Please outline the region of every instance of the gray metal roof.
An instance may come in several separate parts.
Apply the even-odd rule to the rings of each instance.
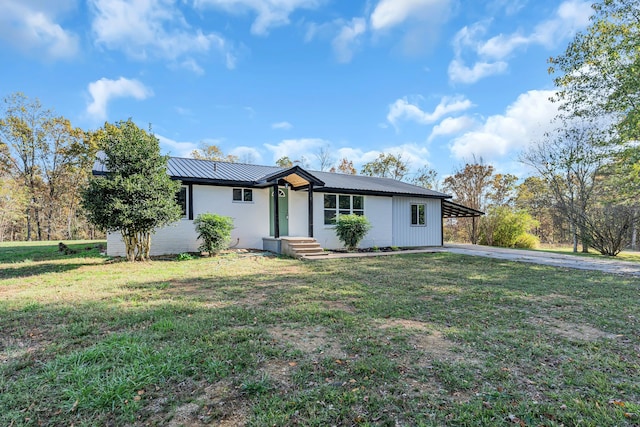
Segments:
[[[169,159],[168,170],[169,174],[176,179],[200,181],[200,182],[211,181],[210,184],[227,183],[233,181],[247,183],[252,182],[256,184],[271,175],[286,171],[289,168],[282,168],[275,166],[265,166],[237,163],[218,162],[185,158],[173,158]],[[314,187],[314,191],[321,192],[350,192],[413,196],[436,198],[450,198],[449,195],[389,178],[383,178],[306,170],[311,175],[324,182],[324,186]]]
[[[360,175],[351,175],[336,173],[313,171],[309,172],[324,182],[326,186],[319,188],[314,188],[314,191],[336,191],[359,192],[367,192],[394,195],[413,196],[435,198],[450,198],[451,196],[432,190],[417,186],[404,182],[388,178],[371,177]]]
[[[285,172],[288,168],[216,161],[171,157],[168,162],[168,174],[173,178],[188,182],[216,185],[231,185],[254,186],[262,185],[269,176],[278,176],[280,172]],[[323,182],[324,186],[314,186],[314,192],[337,192],[384,195],[392,196],[396,195],[433,198],[451,198],[446,194],[389,178],[384,178],[315,171],[303,169],[307,174],[317,178],[318,182]],[[104,165],[98,160],[94,166],[94,174],[99,175],[106,173]]]

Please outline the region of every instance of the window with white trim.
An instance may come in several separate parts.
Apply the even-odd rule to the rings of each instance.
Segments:
[[[341,215],[347,215],[352,214],[364,216],[364,196],[356,195],[328,194],[324,194],[324,225],[331,225],[335,224],[337,218]]]
[[[177,204],[181,207],[182,217],[184,219],[186,219],[188,215],[188,194],[189,194],[187,186],[183,185],[179,190],[176,195],[176,200]]]
[[[411,204],[411,226],[425,226],[426,222],[425,205],[423,204]]]
[[[235,188],[233,190],[233,201],[236,202],[253,202],[253,189]]]

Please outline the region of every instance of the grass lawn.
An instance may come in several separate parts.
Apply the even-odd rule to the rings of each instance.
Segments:
[[[613,257],[600,254],[599,252],[593,249],[589,249],[589,253],[581,253],[581,245],[578,252],[574,254],[572,246],[548,246],[544,245],[535,250],[539,250],[554,253],[570,255],[592,257],[599,259],[636,262],[640,263],[640,252],[627,250],[620,252],[617,256]]]
[[[291,259],[234,253],[215,258],[130,264],[101,258],[95,241],[68,245],[79,253],[68,255],[58,253],[56,244],[0,244],[0,425],[95,425],[354,426],[479,426],[636,426],[640,424],[640,289],[639,279],[443,253],[303,262]]]

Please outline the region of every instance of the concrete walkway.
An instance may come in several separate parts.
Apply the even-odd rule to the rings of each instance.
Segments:
[[[346,253],[331,253],[323,259],[330,259],[356,257],[365,257],[391,255],[419,253],[447,252],[466,255],[493,258],[519,262],[524,262],[566,268],[600,271],[608,273],[630,275],[640,277],[640,263],[629,262],[612,259],[602,259],[537,251],[503,248],[466,244],[447,243],[444,247],[438,247],[390,252]]]

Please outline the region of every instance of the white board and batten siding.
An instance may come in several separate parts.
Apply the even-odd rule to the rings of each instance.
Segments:
[[[393,246],[404,247],[441,246],[442,242],[442,232],[441,199],[435,199],[404,197],[393,197]],[[411,225],[411,204],[425,204],[426,225]]]
[[[392,245],[392,197],[368,196],[364,196],[364,214],[372,225],[371,229],[364,238],[359,246],[364,248],[377,246],[383,247]],[[314,237],[321,246],[326,249],[341,249],[345,246],[338,239],[333,226],[324,224],[324,193],[314,193]]]
[[[213,213],[233,218],[235,228],[232,231],[230,244],[239,248],[262,248],[262,238],[269,235],[269,189],[253,189],[253,202],[233,202],[233,187],[193,185],[193,215],[195,219],[199,213]],[[157,230],[152,236],[151,255],[159,255],[176,254],[184,252],[196,252],[200,244],[197,238],[197,234],[192,220],[182,219],[175,223]],[[107,251],[109,256],[125,256],[126,252],[120,233],[107,233]]]

